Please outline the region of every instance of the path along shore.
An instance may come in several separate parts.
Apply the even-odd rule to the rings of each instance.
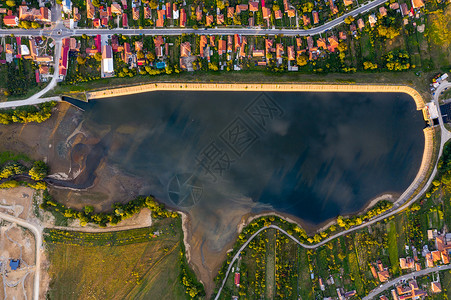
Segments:
[[[152,84],[147,84],[125,87],[120,87],[106,90],[87,92],[87,100],[120,96],[155,91],[248,91],[253,92],[257,91],[276,92],[394,92],[405,93],[411,96],[414,100],[418,110],[424,109],[425,105],[422,97],[414,88],[404,85],[387,85],[333,84],[298,84],[294,83],[274,84],[244,83],[156,83]]]

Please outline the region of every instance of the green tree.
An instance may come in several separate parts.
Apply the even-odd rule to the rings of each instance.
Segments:
[[[355,18],[353,16],[349,16],[345,18],[344,22],[349,25],[350,24],[355,21]]]
[[[29,174],[34,181],[39,181],[43,179],[48,175],[48,170],[49,172],[48,166],[42,161],[35,161],[33,164],[32,168],[30,169]]]
[[[308,63],[308,59],[306,55],[302,54],[298,56],[296,61],[298,66],[304,66]]]

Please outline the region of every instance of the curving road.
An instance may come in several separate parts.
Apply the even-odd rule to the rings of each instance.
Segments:
[[[42,229],[33,224],[26,221],[22,219],[0,212],[0,219],[3,219],[9,222],[15,223],[21,226],[30,230],[34,234],[36,243],[36,255],[35,271],[34,280],[33,299],[38,300],[39,296],[41,264],[41,259],[42,237]]]
[[[383,284],[379,287],[370,292],[367,296],[363,297],[362,300],[369,300],[374,298],[379,294],[391,287],[397,283],[403,280],[413,279],[413,277],[426,275],[430,273],[447,270],[451,269],[451,265],[447,265],[439,266],[432,268],[425,269],[407,274],[394,279]]]

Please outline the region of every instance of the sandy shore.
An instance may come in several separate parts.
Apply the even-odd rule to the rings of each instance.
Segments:
[[[424,109],[425,104],[420,94],[414,88],[404,85],[386,85],[334,84],[308,84],[296,83],[274,84],[242,83],[176,83],[157,83],[153,84],[146,84],[128,87],[122,87],[99,91],[96,91],[87,93],[87,99],[93,99],[113,97],[153,91],[263,91],[286,92],[379,92],[399,92],[409,94],[414,100],[418,110]]]

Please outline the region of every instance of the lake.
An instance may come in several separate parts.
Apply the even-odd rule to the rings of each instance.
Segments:
[[[419,169],[424,148],[423,117],[410,96],[399,93],[287,93],[231,92],[153,92],[92,101],[83,105],[85,124],[90,130],[109,131],[110,135],[100,141],[102,150],[109,163],[128,173],[142,177],[147,183],[145,191],[170,205],[194,213],[198,217],[214,220],[235,210],[255,212],[273,210],[288,213],[311,223],[317,224],[340,214],[352,213],[361,209],[372,199],[386,193],[399,195],[410,185]]]

